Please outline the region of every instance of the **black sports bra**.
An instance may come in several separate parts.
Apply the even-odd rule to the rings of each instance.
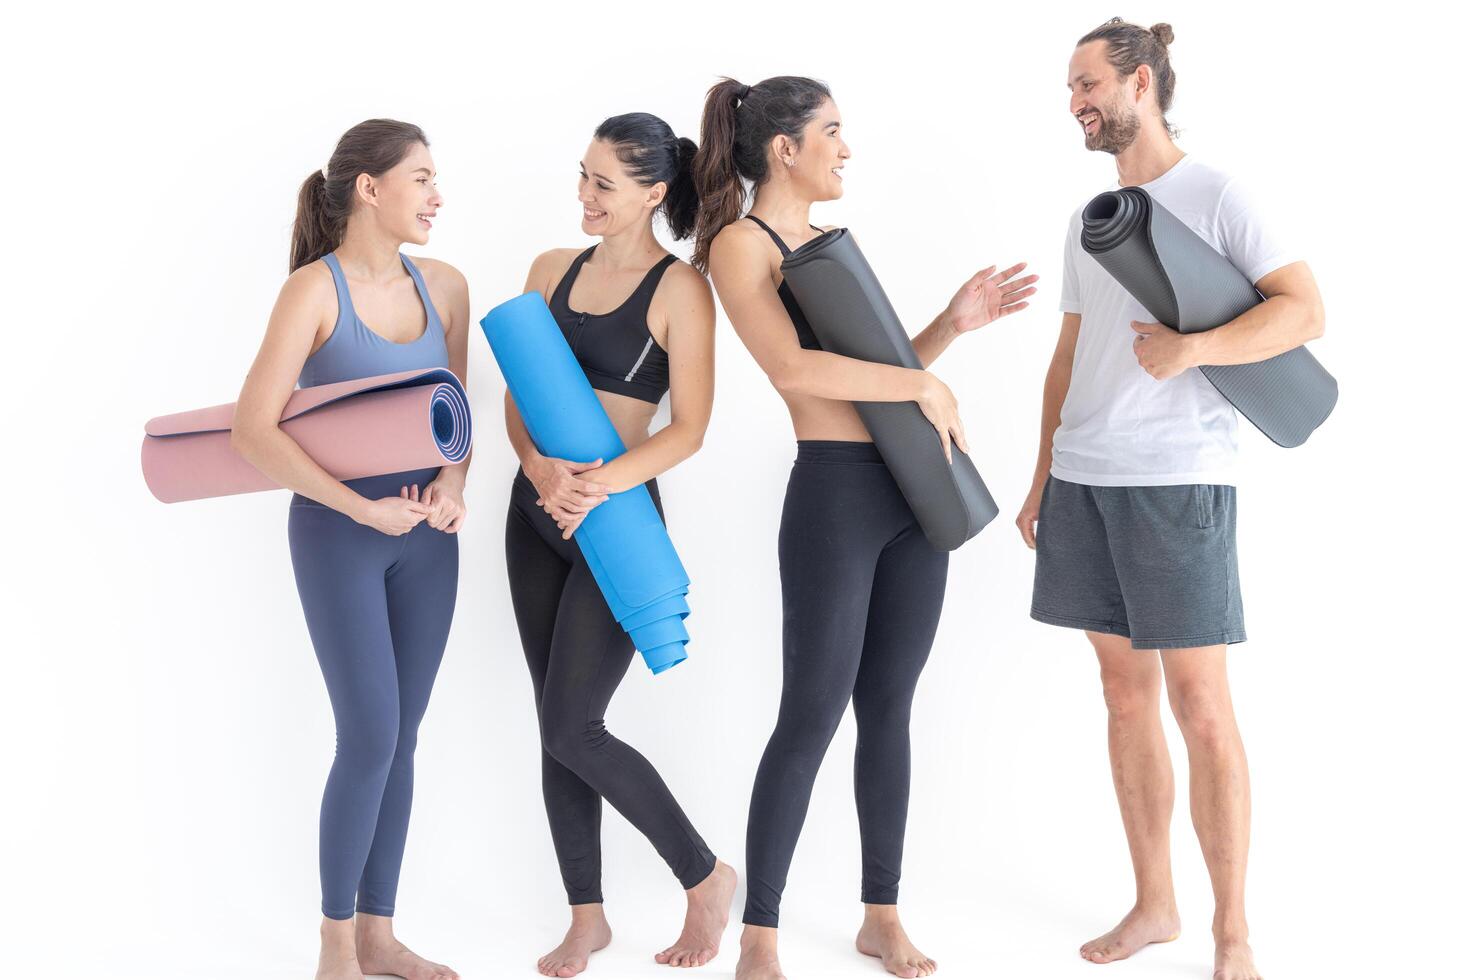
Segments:
[[[794,326],[800,346],[805,349],[820,350],[820,344],[783,277],[782,281],[778,288],[778,294]],[[765,230],[781,251],[783,258],[790,255],[791,251],[773,229],[753,214],[746,214],[748,218]],[[821,232],[816,226],[809,226],[814,230]]]
[[[652,298],[666,269],[676,261],[676,256],[669,255],[653,266],[631,295],[617,308],[605,314],[580,313],[569,308],[569,296],[580,269],[598,246],[594,245],[575,258],[554,292],[549,306],[572,350],[593,388],[625,395],[657,404],[669,388],[668,355],[656,342],[648,329],[647,318]]]

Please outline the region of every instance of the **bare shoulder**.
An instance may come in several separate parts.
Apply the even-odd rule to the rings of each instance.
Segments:
[[[411,257],[414,263],[430,287],[440,286],[449,291],[467,290],[467,281],[463,274],[454,266],[441,260],[424,257]]]
[[[734,268],[745,267],[757,260],[765,259],[769,265],[768,251],[776,252],[774,244],[753,222],[742,219],[723,227],[711,242],[710,251],[711,269],[718,262],[723,266]]]
[[[336,289],[331,271],[323,261],[319,259],[299,268],[290,274],[282,287],[278,297],[278,302],[305,310],[335,308],[336,302]]]
[[[706,278],[687,262],[679,260],[667,269],[663,278],[663,283],[672,296],[683,298],[690,298],[710,295],[710,286]]]
[[[540,277],[551,278],[557,278],[566,271],[574,260],[584,250],[576,248],[555,248],[544,252],[537,256],[532,265],[531,270],[532,274]]]

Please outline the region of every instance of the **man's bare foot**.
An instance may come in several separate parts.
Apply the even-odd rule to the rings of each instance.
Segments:
[[[572,906],[572,922],[562,943],[537,961],[539,973],[548,977],[568,978],[582,973],[587,967],[591,954],[606,947],[611,942],[612,932],[600,902]]]
[[[1079,950],[1081,957],[1093,963],[1107,963],[1126,958],[1148,945],[1172,941],[1179,937],[1180,921],[1176,909],[1171,907],[1161,910],[1142,909],[1136,905],[1114,929],[1084,944]]]
[[[718,952],[721,939],[729,918],[730,905],[737,883],[737,874],[730,866],[718,861],[711,873],[695,887],[686,891],[688,906],[684,928],[675,943],[654,957],[657,963],[678,967],[694,967],[706,965]]]
[[[1262,980],[1262,976],[1255,966],[1253,960],[1253,953],[1247,942],[1239,941],[1222,940],[1217,942],[1215,956],[1215,967],[1212,980]]]
[[[363,972],[358,962],[355,947],[355,925],[352,919],[340,920],[324,917],[320,926],[321,946],[316,980],[364,980]]]
[[[889,973],[902,978],[926,977],[935,973],[939,967],[936,962],[919,951],[909,939],[899,920],[896,906],[884,905],[866,905],[864,922],[856,938],[856,948],[863,954],[879,958]]]
[[[740,945],[741,951],[735,974],[735,980],[787,980],[777,960],[777,928],[746,925],[742,934]]]

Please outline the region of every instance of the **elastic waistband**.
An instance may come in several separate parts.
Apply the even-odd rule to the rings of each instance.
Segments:
[[[883,464],[883,460],[873,442],[829,440],[797,440],[796,463]]]
[[[388,496],[398,496],[402,487],[417,485],[421,493],[439,474],[441,467],[428,468],[345,480],[343,484],[365,498],[376,499]],[[292,504],[315,504],[316,502],[299,494],[292,494]]]

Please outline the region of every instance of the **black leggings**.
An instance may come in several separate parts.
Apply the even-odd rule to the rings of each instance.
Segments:
[[[570,904],[602,903],[600,835],[601,800],[605,798],[650,841],[686,890],[701,882],[714,869],[715,859],[651,764],[634,749],[609,734],[603,715],[634,654],[633,643],[612,615],[575,540],[563,540],[554,519],[536,505],[537,492],[522,470],[513,483],[506,529],[506,556],[513,606],[533,685],[542,741],[542,789],[554,845]],[[646,484],[662,517],[662,506],[655,482]]]
[[[783,684],[778,720],[758,767],[747,827],[747,900],[743,920],[750,925],[776,927],[780,900],[819,766],[848,703],[853,702],[858,731],[854,779],[862,849],[862,902],[873,904],[896,904],[910,781],[909,719],[914,692],[937,628],[946,583],[948,553],[932,548],[872,443],[800,440],[787,490],[780,529],[779,553],[783,603]]]

